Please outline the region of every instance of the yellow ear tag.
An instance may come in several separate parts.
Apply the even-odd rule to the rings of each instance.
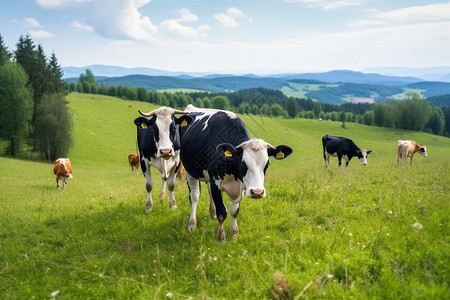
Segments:
[[[280,152],[277,153],[275,157],[277,158],[275,159],[282,159],[286,156],[285,155],[284,153],[280,151]]]
[[[147,124],[144,122],[142,122],[141,125],[142,128],[147,128]]]
[[[188,125],[186,120],[184,119],[180,124],[181,127],[187,126]]]
[[[228,157],[232,157],[232,153],[227,149],[224,153],[225,156]]]

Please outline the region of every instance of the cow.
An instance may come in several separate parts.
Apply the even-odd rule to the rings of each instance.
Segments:
[[[269,155],[279,159],[283,159],[289,156],[293,151],[290,147],[282,145],[274,147],[261,139],[250,139],[246,126],[243,122],[235,113],[223,110],[198,108],[190,104],[184,109],[193,120],[189,125],[180,127],[180,133],[181,141],[180,154],[185,170],[191,205],[191,213],[187,229],[192,232],[197,226],[196,211],[200,194],[200,182],[206,182],[210,198],[210,214],[212,219],[217,218],[219,225],[216,238],[219,242],[226,243],[226,236],[223,225],[227,215],[227,209],[224,204],[222,196],[223,190],[230,197],[231,233],[238,234],[237,218],[244,189],[247,197],[255,199],[265,197],[266,193],[264,186],[265,173],[269,165]]]
[[[132,173],[136,173],[138,169],[139,165],[139,153],[135,152],[137,153],[131,153],[128,155],[128,159],[130,167],[131,167]]]
[[[66,186],[68,179],[72,179],[73,178],[72,173],[72,169],[71,162],[69,158],[58,158],[55,162],[54,166],[53,171],[56,176],[57,187],[58,189],[63,188],[63,190]]]
[[[328,135],[322,136],[323,152],[326,168],[330,169],[330,156],[338,157],[339,166],[341,166],[341,161],[343,157],[346,162],[346,167],[348,167],[349,162],[354,156],[358,157],[363,165],[367,165],[367,156],[372,152],[371,150],[361,149],[355,145],[355,144],[352,140],[345,137],[334,136]]]
[[[415,141],[409,140],[398,140],[397,143],[397,162],[399,166],[403,166],[405,161],[407,157],[410,157],[410,164],[412,164],[413,155],[417,152],[421,154],[422,156],[427,157],[427,147],[425,146],[421,146],[417,143]]]
[[[147,194],[145,209],[145,213],[151,213],[153,206],[152,196],[151,194],[153,187],[153,182],[151,174],[151,165],[160,172],[162,182],[160,192],[160,198],[164,200],[165,196],[166,182],[169,192],[169,207],[176,210],[176,201],[174,195],[175,179],[180,163],[179,147],[180,149],[179,126],[180,123],[187,124],[191,121],[191,117],[183,115],[177,119],[173,114],[186,114],[182,111],[167,107],[161,107],[148,113],[139,112],[143,117],[136,118],[134,122],[137,127],[137,140],[141,169],[144,175]]]

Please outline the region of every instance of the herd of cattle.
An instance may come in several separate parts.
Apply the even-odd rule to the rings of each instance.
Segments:
[[[185,171],[191,206],[191,213],[187,229],[193,231],[197,226],[196,211],[200,194],[200,182],[206,182],[210,200],[210,214],[213,219],[217,218],[219,225],[216,238],[221,242],[226,242],[226,237],[223,223],[227,216],[227,209],[223,202],[222,193],[225,192],[230,197],[231,233],[238,234],[237,218],[241,201],[245,190],[245,196],[252,198],[261,198],[266,196],[264,185],[265,174],[269,164],[269,156],[278,160],[287,158],[293,151],[289,146],[281,145],[275,147],[261,139],[251,138],[243,121],[234,112],[212,109],[198,108],[190,104],[182,111],[167,107],[161,107],[148,113],[139,112],[142,116],[135,119],[134,123],[137,127],[137,138],[138,152],[129,154],[128,159],[133,172],[137,171],[139,163],[145,178],[145,185],[147,193],[145,212],[150,213],[153,207],[152,194],[153,182],[150,170],[151,166],[157,169],[162,179],[160,198],[165,198],[166,185],[169,192],[169,204],[172,209],[176,209],[176,202],[174,194],[175,178]],[[324,159],[327,168],[330,168],[330,156],[338,156],[339,166],[343,157],[347,166],[352,157],[357,156],[363,165],[367,165],[367,157],[371,150],[360,149],[349,138],[327,135],[322,138]],[[412,158],[415,151],[427,157],[426,147],[419,146],[416,142],[398,140],[398,164],[402,165],[407,157]],[[68,157],[56,160],[54,170],[58,188],[66,186],[67,179],[72,177],[72,169]]]

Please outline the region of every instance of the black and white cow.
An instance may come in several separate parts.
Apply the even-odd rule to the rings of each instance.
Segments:
[[[189,104],[185,110],[193,120],[189,125],[180,127],[181,143],[180,153],[182,162],[186,171],[186,176],[189,189],[191,208],[191,213],[187,230],[194,231],[197,225],[196,210],[200,193],[200,181],[207,182],[210,198],[210,213],[212,218],[217,217],[219,224],[217,239],[224,243],[226,239],[223,223],[227,216],[227,209],[224,204],[222,196],[224,190],[231,200],[230,208],[231,218],[231,233],[238,233],[237,217],[244,190],[246,190],[246,196],[252,198],[259,198],[267,196],[264,186],[265,173],[269,165],[269,156],[273,156],[278,159],[283,159],[292,153],[292,149],[287,146],[274,147],[260,139],[250,139],[247,129],[242,120],[233,112],[220,110],[197,108]]]
[[[143,113],[139,111],[144,117],[153,117],[149,119],[140,116],[133,121],[137,127],[137,139],[141,168],[145,178],[147,195],[145,213],[151,212],[153,205],[151,192],[153,188],[153,181],[151,175],[151,166],[155,167],[161,175],[162,182],[161,186],[160,195],[161,199],[165,198],[165,192],[166,182],[168,183],[169,199],[169,204],[172,209],[176,209],[176,203],[174,195],[175,178],[180,164],[180,146],[179,123],[187,124],[192,120],[189,116],[184,115],[179,118],[175,118],[174,114],[185,114],[184,112],[168,107],[162,107],[148,113]]]
[[[330,168],[330,156],[337,157],[339,162],[339,166],[341,166],[341,159],[344,158],[346,162],[346,166],[348,166],[349,162],[354,156],[358,157],[363,165],[367,165],[367,158],[368,154],[372,152],[371,150],[361,149],[356,146],[352,140],[345,137],[333,136],[327,134],[322,137],[323,148],[323,152],[326,165],[327,168]]]

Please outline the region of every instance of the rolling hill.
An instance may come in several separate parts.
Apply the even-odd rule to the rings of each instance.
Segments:
[[[185,89],[209,92],[231,92],[246,89],[263,87],[267,89],[280,90],[286,95],[301,98],[308,98],[326,103],[339,104],[362,101],[369,102],[383,101],[389,99],[401,98],[406,91],[414,91],[420,93],[425,97],[429,97],[450,94],[450,82],[428,82],[416,77],[406,76],[389,76],[372,73],[365,73],[346,70],[338,70],[322,73],[284,74],[276,74],[268,76],[244,75],[232,75],[189,73],[180,73],[141,68],[129,69],[105,66],[93,66],[93,73],[96,77],[98,84],[106,86],[119,86],[142,87],[149,90],[176,90]],[[77,72],[85,72],[80,69],[64,69],[70,74]],[[78,82],[78,77],[66,78],[67,82]],[[109,74],[127,74],[123,76],[104,76]],[[128,74],[132,72],[138,72],[135,74]]]

